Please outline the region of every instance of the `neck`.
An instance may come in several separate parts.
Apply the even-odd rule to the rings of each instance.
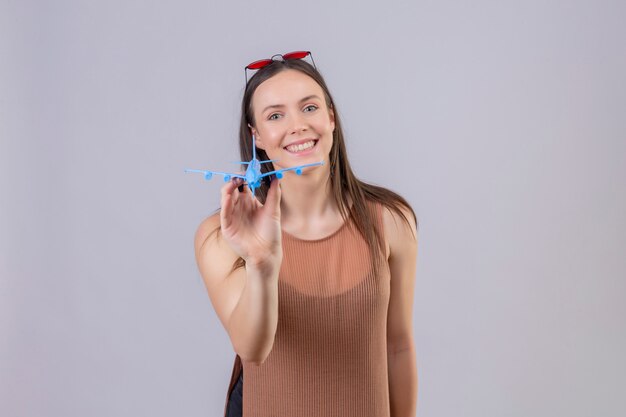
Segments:
[[[308,224],[315,223],[321,219],[339,215],[339,211],[332,195],[332,189],[330,181],[328,179],[329,171],[326,169],[316,169],[305,172],[300,176],[289,173],[281,180],[281,223],[285,224],[300,225],[304,226]]]

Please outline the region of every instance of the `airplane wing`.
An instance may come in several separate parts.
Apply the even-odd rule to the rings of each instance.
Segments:
[[[300,170],[305,167],[323,165],[325,161],[321,161],[321,162],[314,163],[297,166],[278,170],[272,171],[263,174],[258,178],[262,178],[273,174],[279,174],[283,172],[288,171],[296,170],[296,171]]]
[[[245,176],[240,174],[234,173],[221,172],[205,170],[189,169],[185,169],[185,172],[193,172],[202,173],[207,180],[210,179],[215,174],[224,176],[224,180],[227,181],[231,179],[232,177],[245,179]]]

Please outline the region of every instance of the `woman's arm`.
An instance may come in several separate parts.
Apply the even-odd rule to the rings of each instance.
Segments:
[[[412,312],[415,283],[417,255],[417,230],[411,212],[405,209],[402,210],[410,223],[410,228],[399,215],[384,208],[384,220],[385,234],[389,247],[388,259],[391,276],[391,292],[388,312],[387,327],[388,370],[391,417],[414,417],[416,413],[418,380],[417,375],[416,355],[412,322]]]
[[[212,304],[230,339],[234,350],[244,362],[250,362],[260,366],[272,349],[278,322],[278,279],[280,264],[260,264],[246,263],[245,267],[232,271],[232,265],[239,257],[221,237],[217,237],[217,229],[220,225],[219,214],[214,214],[205,220],[199,227],[195,237],[196,260]]]
[[[195,250],[198,266],[213,305],[232,342],[233,347],[242,360],[261,365],[273,348],[278,319],[278,279],[282,258],[280,199],[281,195],[278,179],[273,178],[264,206],[254,197],[246,186],[241,193],[237,189],[243,182],[239,179],[227,182],[222,188],[221,209],[200,225],[195,237]],[[245,261],[245,268],[232,269],[240,257]]]

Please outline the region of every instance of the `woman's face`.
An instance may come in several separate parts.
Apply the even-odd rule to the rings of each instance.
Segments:
[[[333,111],[327,107],[322,88],[310,77],[298,70],[285,70],[268,79],[258,86],[252,97],[252,108],[256,126],[252,127],[252,132],[256,138],[256,146],[265,151],[270,159],[278,159],[273,164],[277,169],[321,161],[327,162],[332,145],[335,125]]]

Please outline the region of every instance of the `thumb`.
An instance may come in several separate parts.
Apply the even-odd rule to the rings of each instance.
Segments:
[[[265,205],[271,213],[276,215],[280,218],[281,213],[280,208],[281,195],[282,193],[280,184],[278,179],[275,176],[271,181],[269,190],[266,198]]]

